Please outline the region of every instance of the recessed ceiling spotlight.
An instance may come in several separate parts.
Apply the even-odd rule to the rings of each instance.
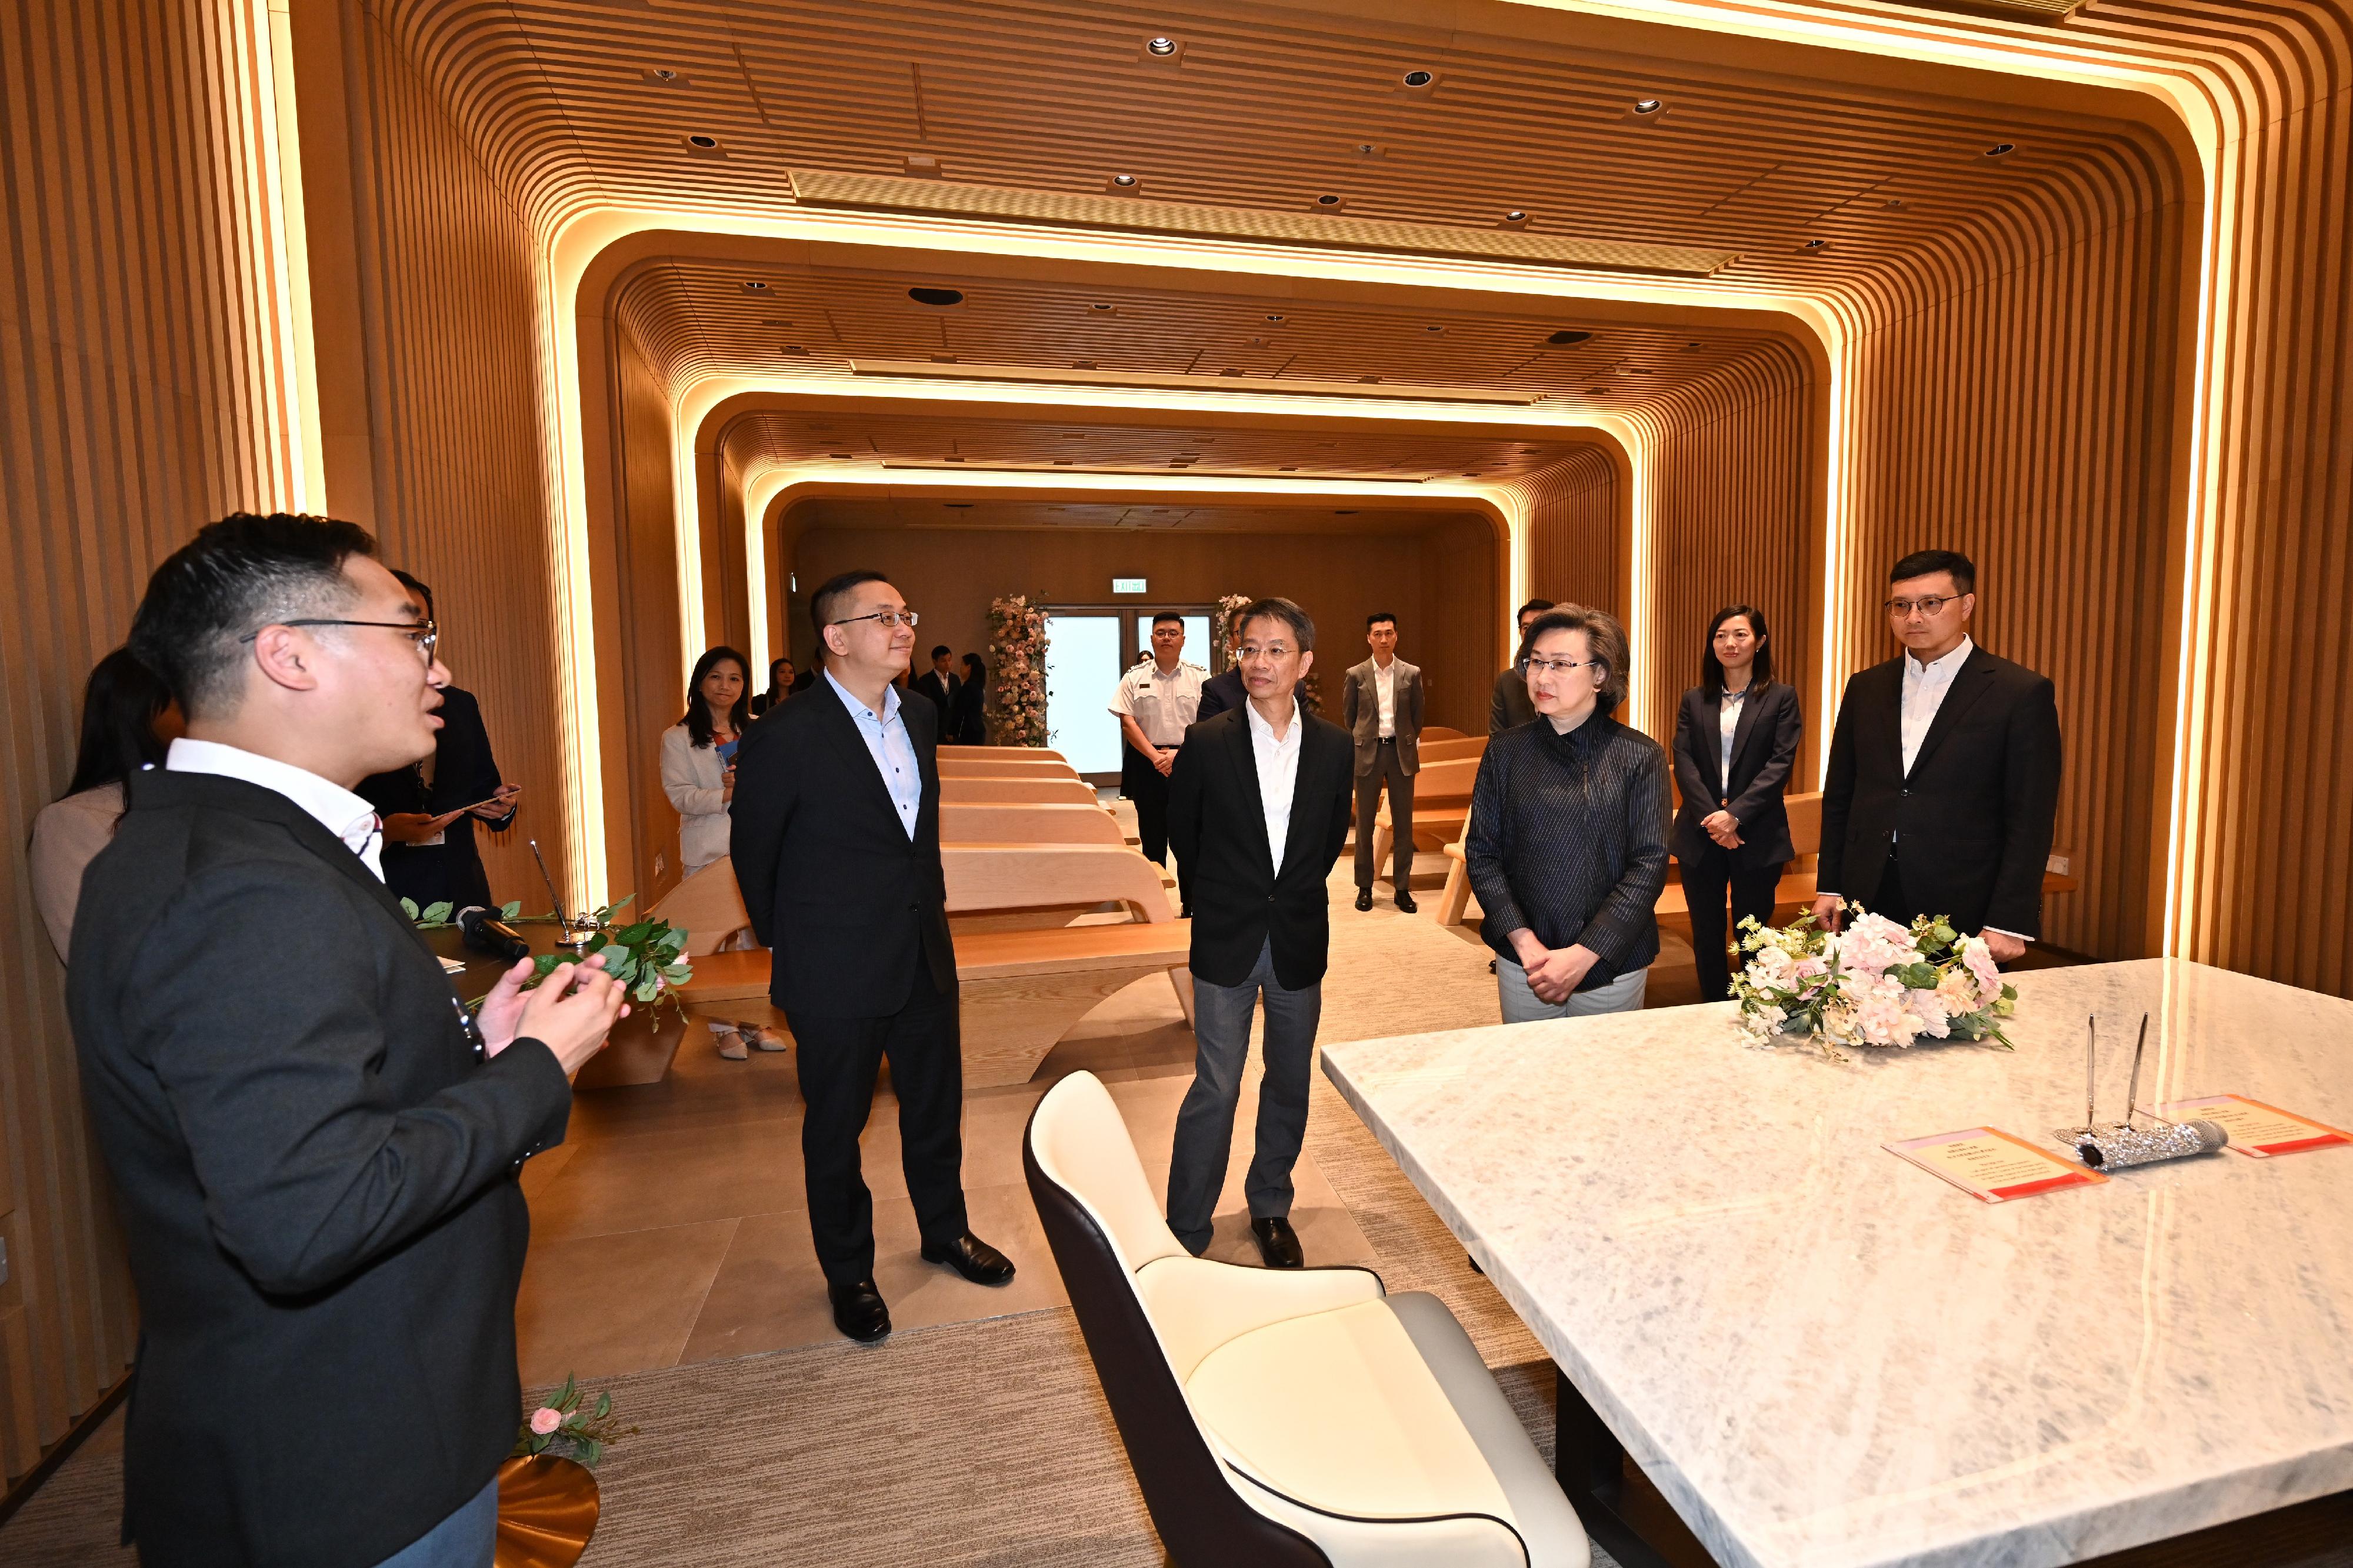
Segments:
[[[939,308],[952,307],[963,303],[965,297],[961,290],[950,288],[914,286],[907,290],[909,298],[918,303]]]
[[[712,150],[719,147],[720,143],[717,138],[705,133],[691,133],[685,137],[686,143],[695,148],[704,150]]]
[[[1702,350],[1704,346],[1702,342],[1697,341],[1685,342],[1683,352],[1696,352]]]
[[[1111,176],[1110,184],[1115,187],[1123,189],[1135,189],[1139,183],[1136,176],[1127,174],[1120,174]]]
[[[1426,325],[1424,331],[1429,333],[1443,333],[1445,330],[1444,325]]]
[[[810,352],[803,345],[787,343],[782,346],[781,352],[786,355],[800,356],[807,356]]]
[[[671,68],[656,68],[646,70],[643,74],[647,80],[663,85],[688,85],[688,80],[681,72]]]
[[[1549,344],[1555,346],[1569,346],[1582,343],[1590,340],[1593,334],[1588,331],[1577,330],[1563,330],[1553,332],[1546,341]]]
[[[1831,242],[1826,238],[1815,238],[1805,241],[1800,249],[1810,252],[1819,251],[1827,247]]]
[[[1328,209],[1335,209],[1345,205],[1345,198],[1337,195],[1326,193],[1317,195],[1314,199],[1314,205],[1320,208]]]
[[[758,292],[766,290],[769,286],[765,280],[751,279],[742,281],[742,288],[745,290],[751,292]]]
[[[1157,58],[1165,58],[1175,55],[1178,47],[1173,38],[1164,36],[1157,36],[1147,40],[1145,47],[1148,53]]]
[[[1435,72],[1423,68],[1414,68],[1405,71],[1400,79],[1403,86],[1409,89],[1424,89],[1433,86],[1436,80]]]
[[[1525,224],[1528,219],[1528,214],[1524,210],[1514,209],[1505,213],[1504,221],[1509,224]]]
[[[1386,150],[1382,144],[1369,142],[1362,142],[1356,144],[1356,150],[1360,156],[1376,157],[1383,155]]]
[[[1600,395],[1605,394],[1607,389],[1601,386],[1593,386],[1587,389],[1588,395]]]
[[[1883,204],[1883,209],[1888,210],[1900,210],[1907,205],[1903,198],[1889,198]]]
[[[1072,369],[1092,371],[1098,368],[1097,363],[1091,360],[1073,361]]]
[[[2015,150],[2015,144],[2009,142],[1999,142],[1987,149],[1984,156],[1992,157],[2000,157],[2007,155]]]
[[[1635,101],[1631,108],[1636,115],[1648,116],[1659,112],[1664,106],[1662,100],[1653,98],[1645,98]]]
[[[844,452],[828,454],[828,458],[838,460],[848,460],[851,458],[851,454]]]
[[[1282,313],[1267,313],[1263,319],[1270,323],[1282,323],[1287,319]]]

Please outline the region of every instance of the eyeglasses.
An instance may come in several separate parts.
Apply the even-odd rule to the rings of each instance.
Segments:
[[[437,622],[429,619],[421,623],[405,622],[400,623],[334,618],[304,618],[270,623],[289,627],[341,626],[378,627],[401,631],[408,635],[419,650],[424,662],[429,668],[434,661],[438,637]],[[264,627],[238,638],[240,643],[250,643],[258,638]]]
[[[1529,658],[1520,661],[1519,668],[1524,677],[1540,673],[1564,674],[1577,668],[1600,666],[1602,661],[1596,659],[1580,661]]]
[[[919,624],[919,614],[911,608],[897,611],[884,610],[860,616],[844,618],[828,624],[838,626],[870,620],[876,621],[888,630],[902,625],[912,629]]]
[[[1280,659],[1289,655],[1293,650],[1286,645],[1280,643],[1262,645],[1246,643],[1237,651],[1237,662],[1255,659],[1262,656],[1268,658]]]
[[[1900,619],[1908,618],[1915,609],[1925,617],[1934,617],[1947,605],[1955,602],[1960,595],[1926,596],[1915,599],[1892,598],[1884,602],[1884,607],[1891,616]]]

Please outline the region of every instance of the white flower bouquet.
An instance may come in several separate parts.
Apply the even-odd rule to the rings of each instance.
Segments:
[[[1733,981],[1732,994],[1741,1004],[1740,1027],[1760,1044],[1792,1036],[1809,1040],[1831,1059],[1844,1059],[1839,1047],[1908,1047],[1920,1038],[1989,1041],[2010,1048],[2000,1023],[2015,1012],[2016,988],[2004,982],[1982,938],[1958,935],[1944,917],[1921,916],[1906,927],[1852,904],[1844,931],[1821,931],[1810,912],[1786,928],[1762,927],[1752,917],[1740,921],[1740,946],[1747,960]]]

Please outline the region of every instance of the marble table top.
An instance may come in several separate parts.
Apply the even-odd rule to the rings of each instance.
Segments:
[[[2086,1014],[2102,1018],[2104,1121],[2122,1109],[2133,1029],[2152,1014],[2140,1103],[2236,1092],[2353,1131],[2353,1003],[2175,960],[2021,973],[2013,1052],[1963,1044],[1852,1054],[1846,1062],[1742,1043],[1731,1003],[1356,1042],[1325,1047],[1324,1069],[1662,1493],[1725,1568],[2031,1568],[2063,1564],[2353,1487],[2353,1148],[2251,1159],[2226,1152],[2115,1173],[2109,1184],[1987,1205],[1879,1147],[1901,1139],[1990,1124],[2057,1152],[2052,1131],[2083,1119]]]

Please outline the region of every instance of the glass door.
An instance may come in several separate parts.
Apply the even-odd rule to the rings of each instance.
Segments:
[[[1048,609],[1046,659],[1048,746],[1060,752],[1082,775],[1116,777],[1120,770],[1122,738],[1118,722],[1108,708],[1126,666],[1123,657],[1123,616],[1115,612]]]

